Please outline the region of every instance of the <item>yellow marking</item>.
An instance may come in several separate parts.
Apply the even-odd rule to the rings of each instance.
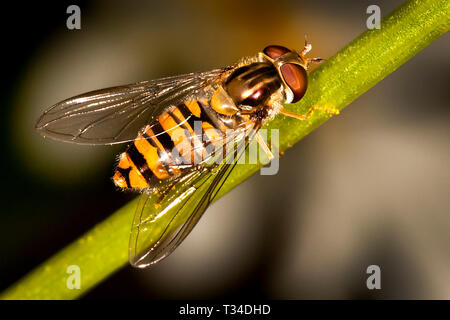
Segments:
[[[118,187],[122,188],[124,189],[130,187],[127,184],[126,180],[119,171],[116,171],[113,177],[114,184]]]
[[[131,187],[134,188],[143,188],[148,187],[148,184],[144,177],[141,174],[137,169],[135,166],[133,166],[129,173],[129,178]]]
[[[175,120],[167,113],[165,113],[159,117],[159,121],[164,130],[169,134],[180,155],[185,158],[188,163],[194,163],[194,155],[192,151],[192,147],[188,137],[186,135],[184,129],[179,127]]]
[[[224,125],[221,121],[218,121],[217,125],[218,123],[219,128],[216,129],[220,130],[223,134],[224,133],[228,130],[228,127]],[[201,100],[197,100],[201,103],[207,108],[213,108],[210,105],[208,100],[206,99],[199,99]]]
[[[234,102],[225,90],[220,86],[214,93],[211,99],[211,107],[217,112],[224,115],[235,115],[239,110],[234,103]]]
[[[158,119],[158,120],[163,128],[171,137],[175,145],[179,144],[183,139],[183,135],[176,135],[176,137],[172,137],[172,134],[179,129],[178,123],[167,113],[163,113]]]
[[[164,168],[158,155],[157,148],[153,147],[140,133],[134,142],[137,149],[144,157],[146,161],[148,166],[158,179],[165,179],[169,178],[169,174]]]
[[[193,114],[198,118],[200,118],[201,114],[201,109],[197,101],[190,101],[185,103],[188,108],[191,112]]]
[[[152,140],[157,146],[160,150],[165,150],[165,148],[164,148],[155,134],[152,130],[150,126],[146,126],[148,127],[145,129],[146,134],[150,137],[151,137]]]
[[[193,129],[190,125],[185,119],[181,112],[178,108],[174,108],[172,112],[174,116],[176,116],[181,122],[185,121],[183,124],[188,130],[191,138],[193,142],[193,148],[195,148],[191,150],[192,154],[192,158],[193,156],[194,158],[196,153],[200,155],[202,159],[195,159],[199,162],[204,159],[208,156],[206,150],[203,145],[201,140],[200,139],[196,134]]]
[[[202,122],[202,127],[208,139],[214,146],[218,146],[224,143],[222,140],[224,139],[223,135],[208,122],[204,122],[206,121]]]
[[[148,184],[146,180],[139,171],[126,152],[122,154],[122,157],[125,157],[127,162],[131,165],[131,169],[128,175],[129,175],[130,187],[133,188],[143,188],[148,187]]]
[[[145,130],[145,133],[149,136],[159,149],[167,153],[172,151],[170,150],[166,150],[169,152],[164,151],[165,149],[155,134],[152,130],[150,126],[147,126]],[[180,171],[176,166],[176,165],[172,160],[172,158],[170,154],[168,154],[167,160],[169,163],[169,167],[171,171],[172,174],[176,176],[177,175],[181,172]],[[160,162],[162,162],[161,159]]]
[[[126,153],[122,153],[120,157],[120,160],[118,166],[119,168],[126,169],[130,167],[131,165],[129,161],[128,160],[128,156],[127,158]]]

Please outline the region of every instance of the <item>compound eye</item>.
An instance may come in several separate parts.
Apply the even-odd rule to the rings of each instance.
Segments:
[[[271,46],[267,46],[263,51],[266,55],[273,59],[277,59],[278,58],[284,54],[289,52],[292,51],[282,46],[276,45],[269,45]]]
[[[292,103],[299,101],[304,95],[306,91],[307,87],[307,75],[306,71],[302,66],[295,64],[289,63],[282,65],[280,70],[284,80],[289,87],[292,91],[294,96]]]

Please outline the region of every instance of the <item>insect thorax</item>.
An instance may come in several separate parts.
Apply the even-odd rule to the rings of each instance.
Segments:
[[[223,85],[224,89],[237,107],[241,113],[252,113],[257,112],[262,108],[272,107],[273,102],[283,99],[280,94],[283,84],[276,69],[271,63],[261,62],[256,62],[238,68],[230,75]]]

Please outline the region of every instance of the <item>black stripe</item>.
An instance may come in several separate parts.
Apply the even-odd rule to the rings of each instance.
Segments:
[[[131,187],[130,181],[129,178],[129,172],[131,171],[131,167],[125,169],[123,168],[117,167],[116,169],[123,177],[124,178],[127,185],[127,187]]]
[[[196,122],[200,124],[200,127],[202,131],[201,133],[202,135],[204,134],[202,126],[202,122],[201,118],[198,117],[192,113],[190,111],[186,105],[184,104],[178,108],[182,114],[186,119],[187,122],[196,134],[198,133],[195,130],[195,124]]]
[[[198,117],[190,111],[188,107],[184,104],[183,104],[178,107],[183,116],[186,118],[191,127],[195,129],[195,122],[199,121],[202,125],[204,121],[205,122],[209,124],[214,128],[215,128],[211,122],[210,123],[210,119],[206,113],[201,111],[201,108],[200,111],[200,117]],[[201,127],[201,141],[203,145],[203,147],[205,147],[211,144],[211,142],[208,137],[202,126]]]
[[[209,123],[220,132],[222,132],[219,122],[224,126],[228,128],[231,128],[225,123],[221,122],[219,118],[214,115],[218,113],[214,110],[209,105],[205,105],[199,101],[198,102],[202,109],[201,112],[200,119]],[[214,116],[214,118],[212,117],[210,116]]]
[[[183,120],[179,118],[170,111],[167,113],[172,117],[179,127],[180,127],[188,131],[188,136],[190,136],[189,130],[190,126],[189,128],[186,124],[187,122],[186,120],[188,119]],[[191,129],[193,129],[192,127]]]
[[[234,79],[239,77],[240,79],[245,80],[246,80],[253,77],[255,72],[265,72],[262,70],[267,69],[274,69],[267,63],[262,63],[258,62],[260,63],[255,63],[245,66],[236,69],[227,79],[225,85],[227,84]]]
[[[181,113],[186,120],[192,116],[196,117],[190,110],[184,102],[183,104],[179,105],[178,108]]]
[[[196,118],[194,115],[189,116],[191,117],[186,118],[187,123],[188,123],[195,133],[198,133],[196,132],[195,131],[195,124],[196,122],[200,123],[201,126],[201,120],[197,118],[197,119],[199,120],[194,119]]]
[[[154,137],[160,142],[164,149],[163,151],[168,152],[166,153],[171,153],[173,149],[175,146],[173,141],[169,134],[164,130],[159,122],[156,122],[151,128],[153,132],[155,135]],[[153,146],[159,149],[157,145],[152,141],[151,142],[152,146]],[[150,141],[152,139],[146,139]],[[148,135],[146,136],[150,138]]]
[[[148,166],[147,162],[144,157],[135,146],[135,143],[132,143],[129,147],[127,151],[127,155],[128,154],[130,159],[135,165],[139,171],[149,184],[150,184],[151,179],[155,177],[156,178],[154,174]]]
[[[155,135],[153,138],[149,136],[145,131],[142,135],[150,144],[150,145],[156,149],[157,149],[158,158],[160,163],[162,163],[162,164],[171,177],[173,174],[168,162],[169,161],[164,161],[160,160],[166,158],[166,154],[171,154],[166,151],[159,148],[157,144],[153,139],[154,139],[158,140],[162,145],[161,141],[159,141]],[[165,131],[163,135],[168,135]],[[170,140],[172,144],[173,146],[173,144],[172,140]]]
[[[169,110],[169,114],[179,126],[185,130],[185,134],[188,139],[190,139],[191,146],[194,153],[194,157],[198,159],[202,159],[202,155],[197,152],[199,151],[194,148],[196,147],[194,141],[194,140],[191,135],[189,129],[190,128],[186,125],[187,121],[183,121],[180,119],[170,111]],[[202,146],[204,149],[204,146],[202,142]],[[192,126],[191,129],[193,130]]]
[[[202,143],[206,150],[206,146],[210,145],[211,143],[211,142],[207,134],[206,135],[206,131],[203,129],[203,125],[202,128],[202,138],[201,136]],[[199,119],[198,121],[200,121]]]
[[[265,85],[276,83],[274,84],[280,86],[281,84],[280,80],[276,73],[276,71],[272,72],[268,73],[269,72],[255,74],[253,78],[248,80],[248,84],[247,82],[246,85],[248,88],[252,88],[256,85],[261,82],[265,82]]]
[[[276,74],[276,69],[266,64],[258,64],[250,69],[247,73],[242,75],[241,78],[243,80],[250,80],[256,77],[261,74],[274,73]]]
[[[227,79],[225,84],[227,84],[233,79],[241,75],[249,70],[250,70],[250,66],[243,66],[241,67],[236,69]]]
[[[163,161],[160,159],[164,159],[166,154],[168,154],[164,151],[159,150],[161,149],[157,149],[157,150],[159,161],[163,166],[168,173],[169,175],[173,176],[173,173],[171,168],[168,162],[169,161]]]

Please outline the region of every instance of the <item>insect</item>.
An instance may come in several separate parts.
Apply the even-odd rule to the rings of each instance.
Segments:
[[[60,102],[45,111],[36,124],[36,128],[41,135],[66,142],[95,145],[129,143],[127,150],[120,155],[112,181],[121,189],[134,190],[141,192],[132,227],[129,246],[129,256],[131,264],[137,267],[144,267],[157,262],[170,254],[188,235],[212,201],[235,166],[237,160],[252,140],[256,140],[270,159],[274,157],[257,130],[279,113],[302,120],[307,119],[317,107],[311,107],[307,114],[303,115],[293,113],[283,108],[281,103],[291,103],[299,101],[307,90],[307,70],[310,63],[321,62],[320,58],[305,58],[312,46],[306,42],[301,53],[276,45],[270,45],[254,57],[246,58],[232,66],[205,72],[187,74],[99,90],[76,96]],[[326,108],[326,112],[337,113]]]

